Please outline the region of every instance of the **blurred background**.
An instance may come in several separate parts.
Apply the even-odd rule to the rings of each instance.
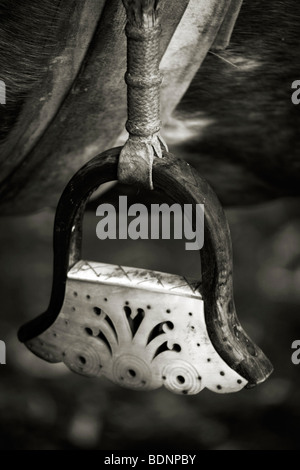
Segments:
[[[17,339],[17,331],[20,326],[46,309],[49,301],[52,273],[52,235],[54,211],[48,210],[26,217],[5,217],[0,219],[0,296],[1,300],[0,339],[7,343],[7,364],[0,366],[0,449],[102,449],[106,450],[221,449],[299,449],[300,435],[300,404],[298,388],[300,384],[300,367],[291,363],[292,342],[300,338],[300,218],[299,201],[295,199],[282,199],[256,206],[226,210],[231,229],[234,254],[234,286],[238,316],[244,328],[274,364],[274,373],[265,383],[253,389],[230,395],[219,395],[205,390],[195,396],[176,396],[164,389],[150,392],[136,392],[120,388],[104,379],[87,379],[70,372],[63,364],[51,365],[34,356]],[[194,252],[185,252],[182,241],[100,241],[96,236],[97,220],[94,209],[86,213],[85,222],[83,258],[172,272],[192,277],[199,276],[199,261]]]

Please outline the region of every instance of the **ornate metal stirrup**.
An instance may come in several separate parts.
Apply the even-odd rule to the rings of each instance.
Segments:
[[[254,344],[241,327],[236,315],[233,297],[231,240],[227,221],[217,197],[206,181],[187,163],[168,153],[160,138],[156,106],[140,125],[141,109],[137,121],[131,105],[139,100],[149,103],[149,89],[159,83],[158,64],[154,65],[150,78],[136,76],[132,69],[132,59],[130,59],[127,77],[129,102],[129,139],[125,147],[109,150],[96,157],[79,170],[64,190],[57,208],[54,230],[54,264],[51,300],[47,311],[21,328],[18,337],[36,355],[50,362],[63,362],[73,371],[91,377],[105,376],[120,385],[135,389],[151,390],[163,385],[174,393],[194,394],[206,388],[219,393],[234,392],[263,382],[272,372],[272,366],[261,350]],[[205,204],[204,229],[204,246],[200,251],[203,282],[192,282],[180,276],[140,269],[81,260],[82,221],[86,202],[100,184],[118,179],[128,184],[143,185],[165,193],[169,198],[180,205],[192,204],[194,221],[197,204]],[[132,42],[138,41],[136,57],[155,56],[150,50],[152,40],[157,45],[158,18],[157,9],[144,11],[142,16],[133,14],[132,3],[124,0],[130,25],[126,28]],[[143,35],[140,30],[146,27],[150,30]],[[134,26],[129,20],[134,17]]]

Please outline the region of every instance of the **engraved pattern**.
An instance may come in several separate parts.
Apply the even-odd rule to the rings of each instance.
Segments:
[[[115,383],[128,388],[140,390],[149,390],[164,386],[173,393],[196,394],[206,387],[218,393],[238,391],[246,385],[247,381],[234,371],[223,361],[214,348],[208,336],[204,318],[203,303],[200,293],[192,288],[190,283],[182,277],[131,268],[79,261],[69,273],[64,303],[61,312],[52,326],[40,336],[28,342],[27,346],[38,355],[51,362],[64,362],[72,371],[91,377],[105,376]]]
[[[128,285],[128,283],[133,287],[138,287],[146,289],[150,289],[164,291],[168,290],[184,295],[194,295],[201,298],[201,282],[189,280],[182,276],[148,270],[108,264],[97,262],[88,262],[82,260],[75,264],[68,274],[68,279],[79,279],[94,282],[100,281],[104,283],[108,282],[118,285]]]
[[[173,391],[177,393],[184,393],[195,394],[200,392],[203,388],[202,381],[202,377],[198,373],[195,367],[189,363],[182,360],[178,360],[173,363],[167,364],[164,368],[162,372],[164,379],[164,384],[168,390]],[[187,383],[189,388],[187,389]]]

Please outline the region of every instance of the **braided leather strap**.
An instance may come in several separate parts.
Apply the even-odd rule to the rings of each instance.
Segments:
[[[152,176],[152,167],[154,156],[162,157],[162,150],[168,150],[159,133],[160,127],[160,87],[162,79],[159,69],[159,39],[161,31],[160,22],[160,7],[162,2],[157,0],[123,0],[127,15],[126,35],[127,39],[127,71],[125,77],[127,88],[128,119],[126,125],[129,136],[128,140],[121,151],[118,170],[118,178],[120,182],[127,184],[138,184],[153,189]]]

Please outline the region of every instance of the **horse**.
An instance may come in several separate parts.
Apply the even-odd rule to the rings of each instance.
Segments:
[[[160,44],[160,68],[164,76],[161,97],[162,133],[172,152],[191,163],[209,182],[225,206],[254,204],[285,196],[299,196],[299,109],[292,101],[292,84],[299,78],[298,35],[300,8],[296,1],[238,0],[176,0],[164,2],[162,8],[162,32]],[[28,214],[46,207],[56,207],[60,194],[70,178],[84,163],[108,148],[123,144],[127,137],[124,127],[126,119],[126,89],[123,77],[126,69],[125,9],[119,0],[51,1],[40,2],[33,0],[12,5],[8,0],[0,0],[0,39],[0,80],[5,84],[6,100],[1,104],[0,159],[0,214]]]

